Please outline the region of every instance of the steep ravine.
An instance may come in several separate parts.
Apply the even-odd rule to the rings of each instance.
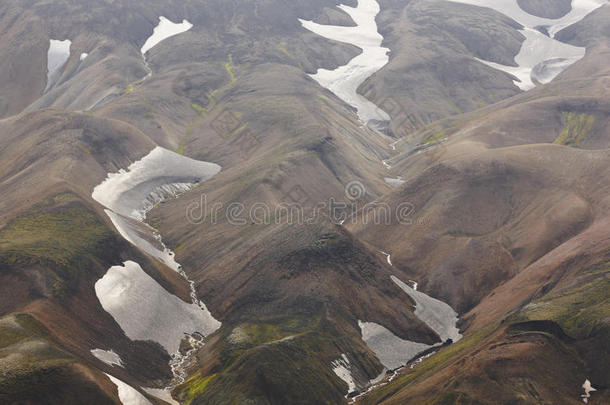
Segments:
[[[174,375],[174,382],[166,391],[183,382],[187,376],[184,367],[190,356],[202,343],[202,338],[216,331],[221,325],[197,297],[194,284],[174,258],[174,253],[165,246],[156,230],[145,223],[146,213],[156,205],[168,199],[173,198],[220,172],[220,166],[191,159],[162,148],[157,147],[143,158],[117,173],[110,173],[105,181],[94,189],[92,197],[106,208],[106,212],[119,233],[128,241],[144,252],[181,274],[190,286],[192,303],[188,303],[168,292],[152,278],[135,261],[126,261],[123,266],[112,266],[105,276],[96,283],[95,290],[102,307],[111,315],[131,340],[152,340],[163,346],[172,358],[170,365]],[[186,337],[191,347],[186,353],[180,350],[181,344]],[[115,354],[114,363],[122,363],[120,357]],[[147,389],[153,396],[156,391]]]
[[[357,46],[362,50],[361,54],[349,61],[347,65],[341,66],[332,71],[321,69],[313,77],[318,83],[332,92],[348,104],[355,108],[360,119],[365,124],[374,126],[380,123],[390,121],[389,115],[376,105],[357,92],[359,86],[372,75],[387,64],[389,49],[382,47],[383,36],[379,33],[375,19],[381,10],[376,0],[359,0],[356,8],[340,4],[339,8],[351,16],[356,25],[352,27],[323,25],[308,21],[301,20],[302,25],[307,29],[328,39],[344,42]],[[387,370],[395,370],[400,368],[423,352],[434,347],[427,344],[400,339],[382,325],[360,319],[359,324],[364,342],[375,353],[385,369],[379,377],[370,382],[367,391],[377,386],[384,377]],[[458,318],[454,310],[448,305],[408,286],[394,276],[391,281],[395,283],[416,302],[415,314],[440,336],[442,341],[455,341],[462,338],[456,326]],[[345,354],[332,364],[333,370],[337,376],[347,383],[350,397],[357,395],[357,388],[350,371],[351,365]],[[389,253],[385,253],[388,264],[392,265]]]

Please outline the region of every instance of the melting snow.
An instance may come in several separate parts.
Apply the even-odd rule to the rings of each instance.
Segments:
[[[145,42],[141,49],[142,54],[144,54],[162,41],[173,36],[183,33],[191,29],[193,25],[185,19],[182,23],[175,23],[162,16],[159,19],[159,24],[154,28],[153,33]]]
[[[127,170],[121,170],[117,173],[110,173],[105,181],[94,189],[92,196],[96,201],[118,214],[141,221],[146,218],[146,213],[157,204],[169,198],[175,197],[191,188],[193,184],[207,180],[219,172],[222,168],[215,164],[192,159],[160,147],[156,147],[145,157],[129,166]]]
[[[126,240],[180,273],[188,283],[191,291],[192,305],[169,293],[144,272],[136,262],[126,262],[124,267],[114,265],[96,285],[96,293],[105,310],[111,314],[130,339],[152,340],[161,344],[173,356],[170,365],[178,383],[184,382],[186,373],[184,367],[190,356],[204,342],[192,336],[205,336],[217,330],[221,325],[197,297],[194,284],[174,259],[174,253],[165,247],[159,234],[152,228],[143,222],[148,211],[156,204],[176,196],[192,187],[196,183],[206,180],[220,171],[220,166],[210,163],[193,160],[162,148],[157,147],[141,160],[130,165],[128,169],[109,174],[106,180],[94,189],[92,197],[107,208],[106,212],[119,232]],[[187,337],[191,347],[185,355],[178,351],[181,341]]]
[[[122,237],[138,248],[166,265],[176,271],[180,271],[180,265],[176,262],[174,253],[165,246],[161,240],[157,232],[150,226],[142,222],[138,222],[134,220],[117,214],[110,210],[105,211]]]
[[[477,59],[481,62],[496,69],[504,71],[515,76],[518,80],[514,81],[515,85],[525,91],[535,87],[534,80],[544,84],[550,82],[560,73],[571,65],[584,57],[586,49],[581,47],[577,47],[554,40],[534,29],[527,28],[520,31],[526,38],[522,45],[519,53],[515,58],[518,67],[508,66]]]
[[[391,258],[391,254],[387,253],[383,251],[381,251],[382,254],[386,256],[387,263],[391,266],[392,266]]]
[[[547,83],[551,81],[560,73],[585,55],[585,48],[575,47],[558,41],[554,39],[557,32],[583,19],[586,15],[605,4],[607,0],[572,0],[572,9],[567,15],[558,19],[551,19],[534,16],[529,14],[520,8],[516,0],[449,0],[455,2],[491,8],[513,19],[526,28],[520,31],[526,38],[519,53],[514,59],[518,67],[507,66],[487,61],[480,61],[496,69],[501,70],[513,75],[519,79],[515,84],[524,91],[535,87],[533,79],[541,83]],[[535,27],[545,27],[550,36],[540,33]]]
[[[71,41],[67,39],[63,41],[51,39],[47,57],[47,82],[45,90],[45,93],[51,89],[59,79],[62,73],[62,69],[70,57],[70,53]]]
[[[91,350],[92,355],[101,361],[108,365],[114,366],[118,366],[123,367],[123,362],[119,355],[112,350],[107,351],[100,349]]]
[[[352,27],[323,25],[315,23],[311,21],[301,20],[303,27],[325,38],[351,44],[362,49],[362,53],[349,61],[347,65],[341,66],[333,70],[319,69],[317,73],[311,77],[324,87],[328,89],[348,104],[356,108],[360,120],[365,124],[372,120],[381,121],[390,121],[389,115],[357,92],[358,87],[368,78],[388,63],[389,59],[388,55],[389,49],[381,46],[383,39],[382,35],[378,33],[377,25],[375,19],[380,10],[379,4],[374,0],[359,0],[356,9],[342,4],[338,7],[349,15],[357,25]]]
[[[351,365],[346,355],[342,354],[340,359],[334,361],[330,364],[333,368],[333,372],[348,385],[348,394],[352,392],[356,391],[356,385],[354,381],[350,371]]]
[[[362,334],[362,338],[366,344],[376,355],[383,366],[391,371],[404,365],[418,354],[426,350],[431,347],[430,345],[404,340],[396,336],[390,331],[384,327],[375,323],[358,321]]]
[[[106,374],[109,379],[117,386],[118,390],[118,395],[120,400],[123,405],[152,405],[150,401],[139,392],[127,384],[120,380],[108,374]]]
[[[114,266],[110,268],[104,277],[96,282],[95,287],[96,294],[102,306],[117,322],[129,338],[133,340],[152,340],[162,345],[170,354],[178,352],[180,345],[186,334],[200,333],[204,335],[210,334],[220,327],[220,322],[214,319],[208,311],[203,309],[196,303],[189,304],[167,291],[146,273],[142,269],[138,263],[131,261],[126,261],[123,266]]]
[[[433,330],[438,334],[443,342],[450,338],[454,342],[458,341],[462,337],[456,325],[459,318],[456,312],[447,304],[441,301],[427,295],[410,287],[395,276],[391,276],[392,280],[416,302],[415,315],[429,326]]]
[[[147,388],[143,388],[144,391],[150,395],[162,400],[172,405],[180,405],[180,403],[172,398],[171,391],[168,389],[159,389]]]
[[[581,397],[584,403],[588,403],[589,398],[592,397],[590,393],[597,390],[592,386],[591,382],[587,379],[586,380],[583,384],[582,387],[584,389],[585,393],[581,395]]]
[[[607,0],[572,0],[572,10],[564,16],[558,19],[552,19],[535,16],[526,12],[519,7],[517,0],[449,0],[455,2],[474,5],[493,9],[511,18],[526,27],[533,28],[539,26],[547,27],[550,36],[553,38],[557,32],[580,21],[591,12],[607,3]]]
[[[388,177],[384,178],[384,180],[385,182],[393,187],[398,187],[405,183],[405,181],[399,178],[387,178]]]

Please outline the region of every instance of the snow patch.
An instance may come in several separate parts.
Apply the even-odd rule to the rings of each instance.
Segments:
[[[399,178],[387,178],[388,177],[384,178],[384,180],[386,183],[393,187],[398,187],[405,183],[405,181]]]
[[[67,39],[62,41],[52,39],[51,38],[47,56],[47,83],[44,92],[47,92],[54,86],[61,76],[62,70],[70,56],[71,41]]]
[[[161,389],[147,388],[143,388],[144,391],[150,395],[162,400],[172,405],[180,405],[179,401],[174,400],[169,389]]]
[[[388,63],[389,59],[388,53],[390,49],[382,47],[383,36],[379,33],[375,19],[380,11],[380,7],[376,0],[359,0],[356,8],[345,5],[337,6],[352,18],[356,25],[351,27],[323,25],[300,19],[301,24],[308,30],[328,39],[350,44],[362,49],[362,53],[349,61],[347,65],[341,66],[333,70],[319,69],[317,73],[311,77],[348,104],[355,108],[360,119],[365,124],[371,121],[390,121],[389,115],[357,92],[358,87],[368,78]]]
[[[590,381],[587,378],[581,387],[584,389],[585,393],[581,395],[581,397],[584,403],[588,403],[588,401],[591,396],[591,392],[597,391],[592,385]]]
[[[567,44],[554,40],[534,29],[527,28],[520,31],[526,38],[515,60],[518,67],[508,66],[492,62],[476,59],[493,68],[507,72],[517,78],[514,82],[520,89],[526,91],[535,87],[534,79],[540,83],[545,84],[550,82],[559,74],[571,65],[584,57],[586,49]]]
[[[194,26],[186,20],[183,20],[182,23],[174,23],[165,17],[160,15],[158,25],[154,28],[153,33],[145,42],[141,49],[141,53],[144,54],[164,40],[171,37],[185,32],[191,29]]]
[[[145,219],[147,212],[160,202],[176,196],[188,190],[195,184],[209,179],[221,170],[220,166],[212,163],[195,160],[157,146],[150,153],[140,160],[130,165],[127,170],[121,170],[116,173],[110,173],[104,182],[95,187],[92,196],[94,200],[118,214],[141,221]]]
[[[79,58],[79,59],[81,62],[85,60],[88,56],[88,53],[81,53],[80,57]]]
[[[391,259],[391,254],[387,253],[383,251],[381,251],[382,254],[386,256],[386,260],[389,265],[392,266],[393,266]]]
[[[443,342],[450,338],[454,343],[463,337],[456,326],[459,319],[457,313],[447,304],[412,288],[395,276],[391,276],[393,282],[405,292],[416,302],[415,315],[425,323],[429,327],[437,333]]]
[[[112,350],[92,349],[91,354],[99,360],[103,362],[108,365],[115,366],[124,367],[122,360],[119,355]]]
[[[588,14],[607,3],[607,0],[572,0],[572,10],[564,16],[558,19],[552,19],[531,15],[519,7],[517,0],[449,0],[454,2],[467,4],[490,8],[499,12],[511,18],[525,27],[533,28],[539,26],[546,27],[551,38],[555,37],[556,33],[563,29],[580,21]]]
[[[119,399],[123,405],[152,405],[150,401],[139,392],[132,387],[120,380],[108,374],[105,375],[117,386]]]
[[[511,18],[525,27],[521,32],[526,38],[515,60],[518,67],[508,66],[478,59],[481,62],[491,67],[511,74],[519,79],[514,83],[521,89],[525,91],[535,87],[534,80],[544,84],[550,82],[560,73],[576,62],[584,57],[586,49],[562,43],[554,39],[557,32],[580,21],[587,15],[596,9],[607,3],[607,0],[572,0],[572,9],[567,15],[558,19],[549,19],[531,15],[526,12],[519,7],[517,0],[448,0],[455,2],[490,8],[499,12]],[[549,36],[544,35],[535,28],[542,27],[547,29]]]
[[[146,273],[142,269],[138,263],[131,261],[126,261],[123,266],[114,266],[110,268],[104,277],[96,282],[95,287],[96,294],[104,310],[112,316],[130,339],[135,340],[151,340],[157,342],[171,354],[179,352],[180,344],[186,334],[193,334],[198,333],[205,336],[217,330],[221,326],[220,322],[213,318],[207,309],[201,307],[196,303],[189,304],[167,291]]]
[[[404,365],[418,354],[432,347],[426,344],[404,340],[396,336],[390,331],[381,325],[371,322],[363,322],[359,320],[358,323],[361,330],[362,338],[366,344],[376,355],[383,366],[390,370],[396,369]]]
[[[174,253],[165,246],[156,230],[145,223],[136,221],[130,218],[124,217],[108,209],[104,210],[111,220],[114,226],[124,239],[138,248],[179,273],[182,267],[176,262]]]
[[[351,366],[349,360],[345,354],[342,354],[340,359],[333,361],[331,364],[333,372],[348,385],[348,394],[356,391],[356,385],[354,381],[350,370]]]

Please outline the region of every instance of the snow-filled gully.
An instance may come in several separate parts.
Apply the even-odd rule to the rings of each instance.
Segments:
[[[373,74],[387,64],[389,49],[381,46],[383,38],[378,32],[375,19],[380,10],[377,0],[358,0],[358,4],[355,8],[340,4],[339,8],[347,13],[357,23],[354,27],[322,25],[310,21],[300,20],[303,27],[325,38],[355,45],[363,51],[346,65],[333,70],[320,69],[312,78],[357,110],[359,119],[365,124],[380,121],[389,121],[390,117],[376,105],[357,93],[358,87]],[[388,382],[380,383],[384,378],[386,370],[396,370],[402,367],[421,353],[435,347],[429,344],[407,341],[399,338],[383,326],[370,322],[359,321],[363,341],[376,355],[385,369],[379,377],[369,383],[366,392]],[[440,336],[442,342],[459,340],[461,336],[456,326],[458,318],[454,310],[448,305],[417,290],[417,283],[411,280],[413,288],[393,276],[391,280],[416,302],[415,314]],[[344,354],[331,364],[333,372],[348,385],[348,394],[353,394],[357,388],[350,370],[351,366],[348,357]],[[386,182],[394,186],[402,185],[402,180],[387,178]],[[391,255],[382,251],[388,264],[392,266]],[[392,167],[385,161],[381,161],[388,168]],[[395,142],[390,146],[395,150]]]
[[[175,23],[163,16],[159,16],[159,21],[152,34],[145,42],[140,50],[143,62],[147,72],[145,76],[136,82],[131,84],[130,87],[134,87],[140,85],[152,76],[152,70],[149,65],[146,56],[148,51],[163,41],[173,36],[181,34],[190,30],[193,26],[190,22],[185,19],[180,23]],[[116,95],[110,94],[103,97],[91,105],[87,110],[93,110],[109,102],[118,96]],[[88,56],[86,54],[81,54],[81,61]]]
[[[304,28],[325,38],[353,45],[361,49],[362,53],[351,60],[345,65],[332,70],[320,69],[312,78],[357,110],[358,117],[365,124],[372,122],[386,122],[390,120],[389,115],[356,91],[358,87],[368,78],[388,63],[389,59],[388,53],[389,49],[381,46],[383,39],[382,35],[378,33],[377,25],[375,19],[381,8],[376,0],[359,0],[356,8],[340,4],[339,8],[348,14],[357,25],[352,27],[323,25],[304,20],[299,20]]]
[[[384,326],[371,322],[358,321],[363,340],[374,353],[385,368],[377,378],[371,381],[365,390],[352,397],[351,403],[355,402],[360,397],[375,389],[382,387],[392,381],[400,371],[410,363],[410,369],[435,353],[434,348],[439,345],[433,345],[405,340],[396,336]],[[457,328],[458,314],[448,305],[417,290],[417,285],[416,281],[408,280],[414,285],[411,287],[396,277],[392,275],[391,280],[416,302],[414,314],[434,331],[438,334],[443,343],[458,341],[462,336]],[[388,379],[384,379],[388,370],[393,372]],[[389,259],[389,254],[382,252]]]
[[[175,255],[166,247],[157,231],[144,222],[147,212],[159,203],[177,196],[218,173],[222,169],[216,164],[194,160],[157,146],[147,155],[124,170],[109,174],[105,181],[96,186],[92,194],[93,199],[105,207],[105,211],[120,234],[129,242],[144,252],[181,274],[189,284],[192,303],[185,302],[165,289],[153,279],[135,261],[127,261],[121,266],[113,266],[95,285],[96,294],[102,306],[116,321],[130,340],[151,340],[160,344],[172,357],[170,364],[174,375],[174,385],[165,390],[144,389],[152,395],[168,398],[170,388],[184,381],[186,376],[183,366],[193,352],[202,345],[202,338],[216,331],[221,325],[197,297],[194,284],[175,260]],[[95,350],[91,353],[106,364],[122,366],[121,358],[113,351]],[[180,352],[180,344],[186,338],[192,347],[185,355]],[[124,388],[123,393],[134,393]]]
[[[62,41],[51,39],[49,44],[49,48],[47,54],[47,81],[44,93],[47,93],[57,82],[61,76],[63,67],[65,66],[70,56],[71,40],[67,39]]]
[[[525,91],[535,87],[537,83],[545,84],[550,82],[559,74],[570,66],[584,57],[586,49],[563,43],[555,39],[555,35],[561,30],[580,21],[591,12],[607,3],[607,0],[573,0],[571,12],[558,19],[551,19],[539,17],[529,14],[519,7],[517,0],[446,0],[454,2],[490,8],[514,20],[526,28],[519,30],[526,38],[515,58],[516,67],[503,65],[498,63],[477,59],[481,62],[495,69],[509,73],[517,78],[514,82],[516,86]],[[548,35],[543,34],[540,29],[545,29]]]

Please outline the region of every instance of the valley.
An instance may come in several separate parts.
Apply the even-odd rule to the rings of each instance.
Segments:
[[[312,0],[293,2],[273,0],[25,1],[8,0],[0,9],[0,235],[0,403],[81,404],[406,404],[605,403],[610,399],[608,325],[610,148],[610,3],[600,0],[547,1],[541,0]]]

